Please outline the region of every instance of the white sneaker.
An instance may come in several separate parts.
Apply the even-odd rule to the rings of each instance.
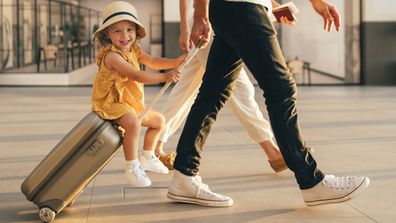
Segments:
[[[150,158],[146,158],[143,154],[140,158],[140,162],[143,169],[145,170],[154,172],[162,174],[167,174],[169,173],[169,169],[154,155],[153,154]]]
[[[217,207],[225,207],[232,206],[233,200],[229,197],[212,192],[206,184],[202,183],[201,178],[198,176],[191,177],[183,174],[178,171],[175,171],[174,176],[169,186],[168,191],[167,197],[177,202],[197,204],[199,205]]]
[[[324,179],[318,184],[312,188],[303,190],[301,190],[303,198],[307,206],[311,206],[323,204],[343,202],[355,197],[366,188],[370,185],[370,181],[368,177],[336,177],[333,175],[326,175]]]
[[[137,166],[139,167],[135,167],[135,169],[131,169],[131,167],[126,167],[125,174],[128,183],[134,187],[147,187],[151,185],[151,181],[147,176],[141,166]]]

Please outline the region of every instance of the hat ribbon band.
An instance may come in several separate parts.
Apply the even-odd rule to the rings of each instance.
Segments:
[[[133,18],[137,20],[137,18],[132,14],[128,12],[117,12],[107,17],[103,22],[103,24],[113,17],[120,15],[129,15],[133,17]]]

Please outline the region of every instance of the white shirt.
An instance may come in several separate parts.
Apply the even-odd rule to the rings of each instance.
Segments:
[[[272,4],[271,0],[227,0],[225,1],[234,2],[246,2],[250,3],[257,4],[261,5],[267,8],[268,12],[268,15],[271,15],[272,9]]]

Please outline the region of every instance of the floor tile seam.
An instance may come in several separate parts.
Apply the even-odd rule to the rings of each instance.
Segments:
[[[313,145],[326,145],[345,144],[360,144],[364,143],[365,144],[369,143],[388,142],[396,142],[396,137],[394,136],[391,136],[387,137],[374,137],[366,138],[368,137],[362,138],[355,138],[339,139],[339,138],[332,140],[307,140],[307,143]]]
[[[85,219],[85,223],[88,223],[89,218],[90,214],[91,207],[92,203],[93,195],[94,193],[93,192],[95,187],[96,179],[93,179],[92,186],[90,192],[90,196],[88,205],[87,212]]]
[[[300,124],[301,125],[303,129],[324,129],[322,128],[331,129],[354,128],[371,127],[369,128],[376,127],[391,127],[395,126],[396,129],[396,120],[391,118],[387,119],[377,120],[373,120],[359,121],[361,120],[351,121],[342,120],[338,121],[330,121],[326,122],[320,121],[315,122],[313,121],[301,121]],[[220,127],[229,131],[230,132],[245,132],[245,130],[238,126],[231,124],[224,123],[224,125],[217,125]],[[218,131],[218,129],[215,130]]]
[[[313,140],[307,141],[308,144],[313,145],[327,145],[344,144],[365,143],[391,142],[396,141],[396,137],[395,137],[389,136],[391,137],[383,137],[361,138],[345,139],[323,140]],[[233,148],[233,151],[234,150],[238,149],[234,147],[244,147],[240,149],[245,150],[250,147],[254,150],[257,146],[257,144],[253,142],[248,142],[250,143],[230,144],[232,145],[222,144],[210,145],[210,144],[203,146],[206,148],[222,148],[226,147],[229,148]]]
[[[346,204],[359,213],[367,218],[373,222],[378,223],[380,222],[378,221],[374,219],[376,218],[372,217],[366,213],[350,203],[346,203]]]

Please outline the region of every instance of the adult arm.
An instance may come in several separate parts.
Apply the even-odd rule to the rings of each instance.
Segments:
[[[182,49],[184,53],[187,53],[192,48],[192,44],[193,44],[190,38],[190,28],[188,23],[189,17],[188,19],[189,1],[191,0],[180,0],[179,6],[180,18],[180,26],[179,45],[180,49]]]
[[[324,21],[324,29],[328,31],[330,31],[333,24],[334,22],[334,26],[338,32],[340,28],[341,21],[338,10],[335,6],[324,0],[310,0],[313,8],[320,15],[321,15]]]
[[[289,20],[286,16],[282,16],[280,19],[280,23],[282,24],[289,25],[294,25],[296,24],[296,20]],[[278,1],[273,0],[271,1],[272,5],[272,9],[276,8],[277,7],[281,5],[277,2]]]
[[[200,38],[201,39],[203,40],[203,47],[206,47],[210,40],[211,36],[212,29],[211,25],[209,21],[209,14],[208,10],[209,6],[209,0],[194,0],[194,23],[190,35],[191,39],[196,46]]]

